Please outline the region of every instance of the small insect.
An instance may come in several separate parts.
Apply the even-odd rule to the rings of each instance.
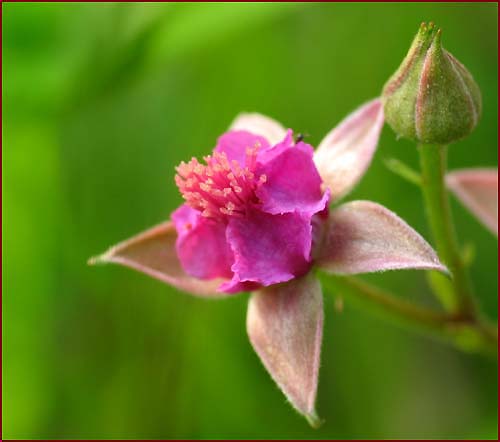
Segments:
[[[309,134],[299,133],[296,136],[295,143],[297,143],[303,141],[305,138],[310,136]]]

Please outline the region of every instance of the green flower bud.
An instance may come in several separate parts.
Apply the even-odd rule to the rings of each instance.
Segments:
[[[427,25],[423,22],[413,42],[407,55],[398,69],[385,85],[382,94],[386,121],[399,136],[411,139],[421,143],[436,144],[448,144],[469,135],[478,123],[482,106],[480,89],[466,68],[441,46],[441,29],[437,30],[432,22]]]

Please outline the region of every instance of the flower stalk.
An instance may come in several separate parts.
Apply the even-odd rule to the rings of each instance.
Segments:
[[[448,267],[452,274],[452,279],[448,281],[441,281],[442,293],[446,293],[446,298],[440,297],[445,308],[456,315],[469,319],[476,318],[476,306],[474,302],[472,285],[464,263],[462,259],[456,236],[450,208],[449,201],[444,179],[446,170],[446,160],[447,148],[443,146],[427,144],[421,144],[419,148],[423,186],[421,186],[429,224],[431,229],[439,256]],[[450,292],[453,293],[454,300],[448,297]],[[446,285],[451,285],[452,290],[447,290]]]
[[[495,356],[498,352],[498,332],[496,327],[482,319],[471,319],[454,315],[449,313],[437,312],[429,308],[419,306],[379,288],[353,277],[330,275],[322,275],[320,278],[323,286],[331,292],[338,293],[349,302],[361,306],[363,310],[382,317],[392,323],[419,331],[448,343],[463,351],[481,353]]]

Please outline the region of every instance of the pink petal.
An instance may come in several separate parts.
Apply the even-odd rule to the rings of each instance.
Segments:
[[[279,142],[286,136],[286,129],[278,122],[271,118],[258,113],[240,113],[235,119],[230,126],[230,130],[244,130],[263,137],[266,138],[271,145],[277,144]]]
[[[178,235],[176,242],[176,251],[183,269],[190,275],[200,279],[212,279],[217,277],[232,278],[231,267],[235,259],[226,239],[226,225],[222,222],[202,216],[200,212],[185,204],[179,207],[172,215],[172,219],[175,225]]]
[[[376,203],[368,201],[353,201],[343,204],[331,212],[329,222],[324,236],[323,245],[319,251],[317,259],[318,266],[332,273],[345,274],[352,274],[373,272],[398,269],[421,269],[436,270],[447,272],[446,268],[439,260],[435,252],[423,238],[405,222],[395,214],[386,208]]]
[[[225,280],[219,279],[205,281],[194,278],[186,274],[182,268],[177,256],[175,245],[177,234],[173,222],[167,221],[114,246],[102,255],[89,260],[89,264],[115,263],[132,268],[169,284],[184,291],[203,296],[222,296],[215,290]]]
[[[370,164],[378,142],[384,119],[382,103],[378,98],[365,104],[352,113],[330,132],[326,136],[319,145],[314,157],[314,161],[326,186],[330,187],[332,194],[332,200],[336,200],[348,193],[360,179]]]
[[[247,330],[252,345],[271,376],[294,407],[309,420],[313,427],[319,423],[315,410],[315,401],[316,397],[323,324],[323,311],[321,287],[315,276],[309,275],[281,285],[277,285],[255,292],[249,303],[247,318]]]
[[[267,179],[265,183],[257,189],[256,193],[262,204],[261,209],[266,212],[273,214],[288,213],[296,211],[313,214],[325,208],[328,198],[321,190],[321,179],[312,160],[313,150],[311,146],[301,142],[287,149],[270,161],[258,168],[256,172],[257,176],[265,175]]]
[[[251,148],[257,145],[262,149],[268,149],[271,147],[265,137],[243,130],[231,130],[219,137],[214,152],[226,153],[229,160],[236,160],[244,168],[247,154],[246,153],[248,148]]]
[[[447,174],[446,179],[447,186],[468,209],[475,215],[494,233],[498,235],[498,169],[465,169],[451,172]]]
[[[233,280],[221,286],[221,290],[231,293],[239,291],[240,282],[257,282],[265,286],[288,281],[307,272],[312,264],[310,255],[312,242],[312,235],[311,216],[297,213],[291,213],[280,215],[271,215],[256,209],[248,208],[247,216],[243,217],[232,217],[229,221],[226,234],[229,243],[234,253],[235,261],[232,267],[234,274]]]
[[[259,166],[263,166],[268,163],[272,161],[278,156],[295,146],[295,141],[293,135],[293,131],[290,129],[288,129],[283,139],[282,139],[276,144],[272,145],[268,148],[259,150],[257,158],[257,162]]]

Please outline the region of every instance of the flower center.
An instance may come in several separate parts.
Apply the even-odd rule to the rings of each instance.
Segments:
[[[225,152],[217,152],[204,158],[206,165],[200,164],[196,158],[192,158],[188,163],[182,162],[176,169],[175,181],[183,197],[188,205],[202,212],[203,216],[219,219],[223,219],[227,216],[244,216],[248,202],[256,201],[255,190],[267,180],[266,175],[260,175],[257,179],[255,175],[257,151],[259,147],[246,148],[245,165],[243,168],[236,160],[229,161]]]

